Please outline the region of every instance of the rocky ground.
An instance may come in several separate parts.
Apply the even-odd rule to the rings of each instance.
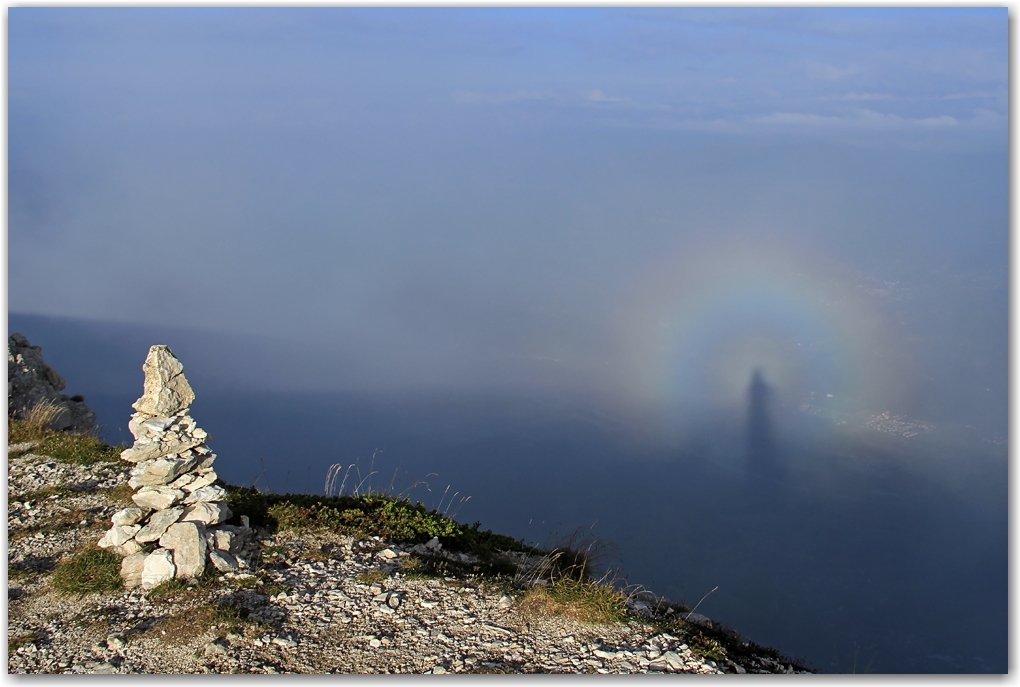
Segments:
[[[739,663],[724,657],[717,662],[703,658],[682,640],[635,615],[627,622],[600,626],[542,612],[524,603],[522,589],[494,579],[414,575],[409,564],[418,554],[445,555],[439,541],[427,548],[402,546],[375,538],[358,540],[327,531],[258,533],[261,556],[245,571],[152,589],[65,597],[51,586],[52,572],[63,558],[98,540],[130,496],[127,463],[101,463],[84,468],[30,453],[30,446],[11,446],[8,461],[8,644],[10,673],[406,673],[521,672],[526,673],[795,672],[795,666],[777,662],[774,655],[744,655]]]

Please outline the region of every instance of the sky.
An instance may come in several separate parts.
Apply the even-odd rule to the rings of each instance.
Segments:
[[[8,306],[10,312],[187,328],[278,341],[293,385],[359,389],[480,388],[564,391],[673,408],[704,400],[738,404],[756,368],[789,400],[848,398],[841,410],[865,408],[928,415],[1005,406],[1008,159],[1007,8],[288,9],[11,7],[8,12]]]

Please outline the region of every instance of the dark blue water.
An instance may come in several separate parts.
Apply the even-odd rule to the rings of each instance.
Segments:
[[[322,493],[329,465],[357,463],[364,488],[403,490],[424,479],[409,495],[466,521],[544,545],[575,533],[604,543],[603,563],[630,582],[692,605],[715,586],[720,587],[698,609],[757,642],[775,646],[823,671],[853,672],[1006,672],[1007,621],[1006,464],[1002,450],[965,433],[941,430],[908,439],[873,433],[842,434],[808,418],[793,437],[776,428],[777,456],[786,470],[771,476],[744,469],[742,419],[721,417],[680,443],[654,445],[585,408],[546,399],[450,395],[399,399],[337,394],[207,394],[196,400],[191,413],[211,434],[219,472],[226,481],[272,490]],[[90,397],[113,442],[122,436],[133,397]],[[944,453],[966,456],[966,468]]]

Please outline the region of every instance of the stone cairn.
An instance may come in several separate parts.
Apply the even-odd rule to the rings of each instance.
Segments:
[[[216,456],[205,444],[207,433],[187,414],[195,396],[183,373],[183,367],[167,345],[153,345],[142,367],[145,374],[143,395],[132,405],[135,411],[128,426],[136,441],[134,445],[121,453],[121,458],[134,464],[128,484],[136,491],[131,498],[135,504],[112,515],[113,527],[98,541],[99,546],[123,555],[121,575],[127,588],[140,586],[148,589],[173,578],[194,579],[202,575],[208,563],[225,574],[248,566],[244,558],[252,554],[254,537],[246,516],[241,516],[241,527],[224,524],[233,514],[225,502],[226,491],[216,484],[217,476],[212,466]]]

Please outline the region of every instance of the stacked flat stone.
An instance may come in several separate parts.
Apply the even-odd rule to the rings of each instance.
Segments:
[[[132,500],[136,505],[117,512],[112,518],[113,526],[99,542],[99,546],[123,555],[121,574],[126,587],[150,588],[173,578],[190,579],[200,577],[208,562],[223,573],[247,566],[241,555],[246,553],[253,538],[245,516],[240,527],[224,524],[233,514],[225,502],[226,491],[216,484],[217,476],[212,466],[216,456],[206,445],[207,433],[187,414],[195,396],[183,373],[183,366],[166,345],[151,346],[143,367],[145,374],[143,395],[132,405],[135,410],[128,427],[135,438],[135,444],[121,453],[121,458],[135,464],[128,483],[135,491]]]

